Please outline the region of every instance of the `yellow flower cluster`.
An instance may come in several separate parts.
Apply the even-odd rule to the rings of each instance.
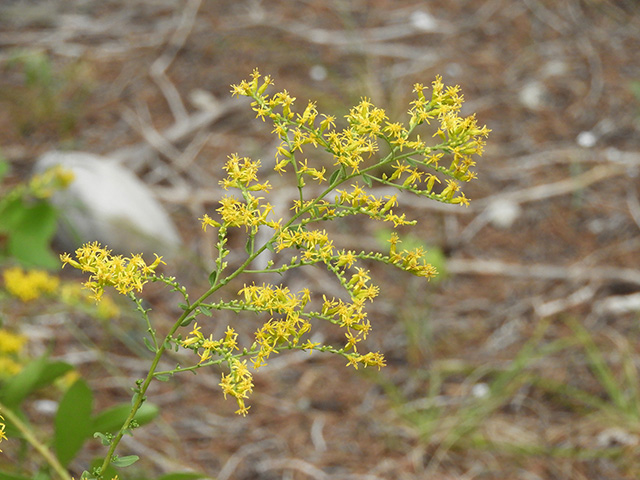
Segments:
[[[259,347],[258,353],[251,359],[255,369],[266,365],[266,361],[272,353],[278,353],[278,347],[285,345],[288,347],[294,347],[298,345],[301,337],[311,329],[311,325],[308,320],[300,316],[301,312],[295,312],[286,315],[285,319],[271,319],[255,332],[256,343]],[[307,343],[300,348],[305,349],[312,349],[314,345],[310,343]]]
[[[220,355],[230,353],[238,349],[237,342],[237,334],[232,327],[227,327],[224,339],[214,341],[211,334],[208,339],[204,337],[200,330],[201,329],[196,322],[193,329],[190,333],[191,336],[181,342],[182,346],[196,351],[200,357],[200,363],[204,362],[210,358],[214,354]],[[203,351],[199,352],[202,347]]]
[[[278,347],[283,345],[292,346],[298,345],[300,338],[311,329],[311,325],[302,312],[310,299],[310,291],[306,288],[294,295],[287,287],[265,284],[259,286],[255,285],[246,286],[238,293],[244,296],[246,306],[254,310],[284,315],[283,319],[271,319],[258,329],[255,336],[259,350],[256,356],[251,359],[255,369],[266,364],[265,360],[273,353],[278,353]]]
[[[236,154],[230,155],[223,169],[227,172],[227,177],[219,182],[225,190],[232,188],[237,188],[241,189],[245,188],[250,191],[265,191],[267,194],[272,187],[268,182],[261,184],[258,183],[257,173],[261,165],[260,161],[254,161],[247,157],[241,158]]]
[[[346,355],[348,361],[347,365],[352,366],[357,370],[360,365],[364,366],[365,368],[368,366],[375,366],[379,368],[386,366],[386,363],[383,356],[378,352],[369,352],[369,353],[362,355],[355,353]]]
[[[369,179],[447,203],[467,205],[468,201],[454,180],[469,181],[477,176],[471,169],[475,164],[472,155],[482,155],[486,138],[490,131],[486,126],[479,127],[474,116],[460,117],[459,112],[464,99],[458,86],[445,87],[439,75],[432,84],[431,99],[425,96],[423,84],[416,84],[414,88],[417,98],[411,102],[409,128],[389,121],[384,110],[376,107],[365,97],[346,116],[348,127],[342,130],[335,130],[335,118],[324,115],[318,126],[314,125],[318,115],[314,102],[309,103],[302,115],[297,115],[291,110],[295,99],[285,91],[269,96],[265,94],[267,87],[273,83],[269,76],[262,78],[256,69],[251,79],[232,86],[232,94],[253,97],[252,106],[258,117],[271,119],[274,124],[274,131],[282,139],[276,157],[276,171],[282,173],[287,165],[293,164],[297,173],[308,172],[322,182],[325,173],[294,160],[295,152],[302,152],[305,145],[321,146],[334,156],[334,165],[345,169],[344,174],[358,175],[366,174]],[[369,174],[372,168],[365,166],[365,161],[378,152],[378,140],[382,140],[393,148],[393,152],[381,164],[396,161],[393,175],[382,174],[377,178]],[[412,133],[415,128],[434,119],[440,122],[439,128],[433,136],[440,137],[442,143],[430,147],[417,135],[412,139]],[[425,172],[425,168],[452,178],[441,193],[431,191],[440,180],[432,173]],[[445,156],[451,157],[450,164],[446,167],[439,165]]]
[[[22,335],[13,333],[4,329],[0,329],[0,378],[7,378],[19,373],[23,366],[19,361],[19,355],[27,341],[26,337]]]
[[[241,361],[233,357],[230,362],[230,373],[226,375],[222,374],[222,379],[220,383],[224,396],[230,395],[236,398],[239,408],[235,413],[246,416],[250,407],[246,406],[245,401],[253,390],[252,376],[248,369],[245,361]]]
[[[67,264],[84,272],[90,273],[89,280],[85,282],[84,286],[93,292],[92,298],[97,301],[101,300],[105,286],[112,286],[120,293],[125,295],[135,290],[140,292],[143,286],[154,273],[157,267],[163,262],[161,257],[156,256],[155,262],[147,266],[140,254],[133,255],[129,258],[111,254],[111,251],[101,247],[98,241],[84,245],[75,251],[77,261],[68,254],[64,254],[60,256],[63,266]]]
[[[25,336],[12,333],[4,329],[0,329],[0,353],[5,354],[19,354],[27,340]]]
[[[253,109],[261,120],[269,118],[274,124],[273,132],[282,140],[277,148],[275,172],[282,173],[292,165],[302,195],[293,204],[294,218],[282,226],[278,222],[272,245],[277,253],[292,247],[301,251],[300,260],[294,256],[287,267],[323,262],[350,294],[351,301],[325,298],[321,312],[303,312],[309,292],[294,295],[285,288],[268,285],[245,287],[240,293],[245,295],[245,308],[282,313],[283,319],[272,319],[257,332],[260,348],[256,364],[260,365],[279,344],[295,345],[309,328],[308,318],[321,317],[346,328],[347,342],[342,352],[353,366],[384,365],[384,359],[379,353],[357,354],[357,343],[367,337],[370,327],[363,305],[378,296],[379,288],[369,283],[369,271],[353,266],[359,258],[379,260],[428,279],[436,275],[436,269],[424,260],[425,251],[421,248],[398,250],[399,236],[392,234],[389,256],[337,250],[325,230],[307,228],[313,222],[362,214],[374,219],[393,223],[394,227],[416,224],[404,215],[393,212],[398,200],[394,194],[380,197],[369,193],[360,182],[351,183],[351,189],[333,189],[352,178],[359,177],[370,188],[374,182],[447,203],[467,205],[468,201],[457,182],[475,179],[473,155],[482,155],[489,129],[478,126],[474,116],[460,118],[459,113],[463,100],[459,87],[445,87],[440,76],[433,81],[430,98],[426,96],[423,84],[413,86],[417,98],[411,102],[408,127],[389,121],[385,112],[364,98],[346,114],[347,127],[341,130],[335,129],[335,118],[317,113],[316,104],[310,101],[302,114],[293,112],[294,99],[285,90],[270,96],[264,92],[273,82],[269,76],[263,78],[256,69],[250,79],[232,87],[233,95],[251,96]],[[309,176],[323,183],[326,172],[294,157],[309,145],[322,148],[333,155],[335,170],[329,178],[330,187],[319,197],[307,200],[302,196],[303,176]],[[439,125],[434,135],[442,142],[431,146],[414,133],[417,126],[437,120]],[[376,155],[380,139],[392,149],[387,156],[370,164],[368,160]],[[253,226],[256,222],[248,214],[237,215],[239,225]],[[332,191],[337,195],[332,203],[324,197]],[[248,210],[258,211],[255,205]]]
[[[217,210],[221,215],[224,225],[232,227],[237,227],[244,226],[249,230],[254,231],[258,226],[267,223],[266,217],[272,209],[271,205],[266,205],[260,206],[260,201],[262,197],[254,197],[250,194],[247,194],[247,198],[245,202],[240,201],[234,197],[230,196],[224,196],[220,201],[220,206]]]
[[[333,241],[329,240],[326,230],[282,229],[277,232],[277,242],[276,251],[280,251],[287,248],[301,248],[304,250],[302,255],[304,261],[309,262],[322,261],[327,262],[333,257],[334,251]]]
[[[423,258],[426,253],[422,247],[419,247],[410,251],[405,249],[400,252],[397,252],[397,245],[401,243],[397,234],[398,233],[393,232],[389,241],[391,245],[390,248],[390,261],[396,266],[412,274],[430,279],[437,275],[437,270],[432,265],[425,262]]]
[[[252,359],[255,369],[263,366],[272,353],[278,353],[278,349],[284,346],[288,348],[298,347],[304,350],[312,350],[319,345],[310,342],[300,343],[302,337],[311,330],[310,318],[322,318],[345,328],[346,345],[340,353],[352,350],[357,353],[357,343],[366,338],[371,328],[364,305],[367,300],[371,301],[380,293],[377,286],[369,284],[370,276],[367,270],[356,267],[356,272],[348,279],[342,281],[352,297],[352,302],[325,298],[321,312],[304,312],[305,307],[309,301],[311,293],[307,288],[295,294],[286,287],[267,284],[246,286],[238,293],[244,296],[246,309],[280,314],[284,317],[279,319],[272,318],[256,331],[255,335],[258,352]],[[354,253],[342,251],[334,258],[335,264],[340,266],[333,267],[339,276],[344,276],[338,268],[350,266],[356,259]],[[385,363],[380,354],[366,356],[367,359],[375,359],[376,365],[381,366]],[[368,360],[356,353],[354,359],[366,365]]]
[[[211,316],[211,309],[266,312],[272,317],[258,328],[251,348],[238,352],[237,335],[230,326],[222,339],[206,338],[197,323],[180,345],[194,351],[201,360],[189,370],[205,365],[227,363],[230,372],[223,375],[220,384],[224,394],[235,397],[242,416],[249,410],[245,402],[253,388],[252,377],[243,358],[249,356],[255,369],[265,364],[271,355],[284,348],[327,351],[342,355],[353,368],[386,365],[380,352],[358,353],[359,343],[366,339],[371,329],[365,306],[379,295],[380,288],[371,283],[370,272],[356,265],[359,260],[371,260],[393,265],[415,275],[429,279],[437,274],[435,268],[424,260],[425,251],[421,248],[398,250],[398,234],[391,234],[389,255],[338,249],[324,229],[310,227],[313,223],[361,214],[375,220],[393,223],[394,227],[416,224],[402,213],[394,213],[398,204],[397,195],[378,196],[367,191],[376,184],[451,204],[469,204],[459,184],[475,178],[473,155],[482,155],[489,128],[478,126],[474,116],[459,117],[463,98],[458,87],[445,87],[440,76],[433,81],[430,96],[425,95],[425,87],[419,83],[414,86],[416,97],[411,103],[408,126],[389,121],[385,111],[364,98],[346,114],[346,127],[338,130],[335,117],[318,113],[315,102],[309,102],[301,114],[293,110],[294,99],[286,90],[269,96],[266,91],[273,81],[254,70],[250,80],[232,86],[232,94],[251,97],[256,117],[273,122],[273,132],[279,139],[274,170],[280,174],[293,170],[299,193],[292,206],[293,213],[289,219],[272,218],[274,208],[258,191],[268,195],[272,187],[258,178],[261,162],[233,154],[225,162],[226,177],[219,182],[225,190],[236,189],[236,195],[226,195],[220,200],[216,220],[205,214],[201,219],[203,229],[214,226],[218,231],[216,268],[209,277],[210,289],[192,304],[184,289],[163,280],[185,296],[184,312],[171,334],[200,314]],[[286,286],[246,284],[238,293],[244,299],[205,304],[207,298],[242,273],[282,273],[291,268],[322,263],[348,293],[349,299],[323,297],[319,311],[308,311],[312,294],[307,288],[293,294]],[[99,300],[106,285],[114,286],[121,294],[139,290],[162,261],[158,256],[152,265],[146,265],[138,254],[128,258],[114,256],[97,244],[87,244],[76,252],[77,260],[63,254],[62,261],[92,274],[85,284]],[[230,227],[245,227],[247,260],[225,278],[227,232]],[[328,321],[344,329],[345,343],[341,349],[304,340],[314,319]],[[332,172],[296,157],[311,147],[323,149],[332,156]],[[432,121],[438,121],[436,145],[427,145],[415,129]],[[278,254],[261,271],[248,270],[248,266],[267,248]],[[323,192],[311,198],[306,198],[305,182],[308,178],[325,184]],[[258,229],[264,226],[274,229],[271,238],[258,245]],[[300,251],[281,264],[283,251],[288,249]],[[377,155],[382,149],[387,155]]]
[[[373,219],[394,223],[394,227],[402,225],[413,225],[417,222],[414,220],[407,220],[405,214],[400,215],[394,214],[392,208],[397,205],[397,195],[391,196],[387,195],[381,198],[369,194],[357,183],[352,185],[353,189],[350,193],[345,190],[336,189],[335,206],[346,206],[351,207],[342,214],[364,214]]]
[[[196,322],[190,334],[181,344],[185,348],[195,351],[200,357],[200,364],[207,361],[214,355],[224,357],[230,369],[230,374],[223,374],[220,385],[225,396],[230,395],[236,398],[239,408],[236,412],[238,414],[246,415],[248,411],[249,407],[245,404],[245,400],[252,391],[253,386],[251,373],[247,370],[246,361],[240,361],[236,358],[232,356],[233,351],[239,349],[237,345],[237,334],[232,327],[227,327],[224,338],[218,340],[214,340],[212,335],[207,338],[201,333],[201,329]]]
[[[3,276],[6,290],[12,295],[24,302],[32,301],[40,297],[44,294],[51,294],[57,291],[60,283],[58,278],[40,270],[25,271],[19,267],[13,267],[5,270]]]
[[[37,198],[48,198],[57,191],[67,188],[74,181],[74,175],[72,171],[64,169],[61,165],[57,165],[40,174],[33,176],[28,185],[28,190]]]
[[[347,117],[350,128],[338,132],[334,130],[327,133],[326,141],[334,156],[336,166],[343,166],[350,169],[352,173],[358,173],[364,161],[372,156],[378,149],[376,137],[381,131],[381,125],[386,116],[384,110],[375,107],[365,98],[351,110]]]
[[[243,196],[242,200],[232,196],[225,195],[220,201],[220,207],[216,210],[220,215],[222,223],[217,221],[206,215],[200,219],[204,230],[207,226],[220,227],[243,227],[255,234],[259,226],[264,225],[276,228],[279,223],[270,221],[266,218],[273,209],[269,203],[263,202],[264,197],[256,197],[251,192],[261,191],[268,193],[272,186],[267,182],[258,184],[257,173],[260,167],[260,161],[254,161],[246,157],[241,158],[234,154],[229,156],[224,168],[228,176],[220,182],[224,189],[235,188],[240,189]]]

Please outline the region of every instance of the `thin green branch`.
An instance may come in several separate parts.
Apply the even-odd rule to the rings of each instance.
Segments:
[[[2,413],[11,424],[18,429],[25,441],[33,447],[45,460],[51,467],[59,480],[70,480],[71,477],[64,467],[60,463],[55,455],[43,443],[38,440],[36,433],[32,431],[30,427],[25,423],[9,408],[0,402],[0,410]]]

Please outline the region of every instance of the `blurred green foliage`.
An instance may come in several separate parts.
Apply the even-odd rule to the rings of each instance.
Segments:
[[[11,258],[25,266],[52,269],[59,268],[60,261],[50,248],[51,241],[56,231],[57,212],[53,206],[38,192],[26,184],[21,184],[7,191],[3,187],[3,180],[9,169],[8,163],[0,157],[0,263]]]
[[[0,389],[0,407],[5,418],[7,436],[14,441],[19,441],[24,445],[19,449],[20,461],[13,467],[0,463],[0,480],[27,480],[35,478],[47,479],[57,477],[51,470],[52,465],[41,465],[37,473],[30,470],[31,462],[25,461],[29,453],[28,445],[38,449],[51,450],[50,455],[61,468],[67,468],[83,447],[86,441],[93,437],[106,438],[121,427],[128,415],[130,408],[128,404],[117,405],[94,414],[93,409],[94,396],[87,383],[74,372],[72,365],[64,362],[50,360],[47,356],[42,356],[30,362],[16,375],[3,382]],[[51,438],[45,440],[40,432],[36,433],[31,423],[25,407],[29,398],[39,396],[46,387],[53,387],[54,391],[62,391],[54,421],[54,429]],[[146,402],[134,417],[135,423],[131,428],[149,423],[159,414],[159,407]],[[65,383],[65,379],[74,381],[69,387],[61,389],[60,385]]]

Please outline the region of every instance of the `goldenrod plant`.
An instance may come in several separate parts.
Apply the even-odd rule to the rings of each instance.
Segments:
[[[193,298],[175,278],[161,273],[162,257],[147,264],[140,255],[122,256],[97,243],[85,244],[72,255],[62,254],[62,263],[88,273],[85,285],[97,302],[109,286],[132,299],[148,327],[148,337],[143,341],[154,354],[147,375],[136,382],[129,415],[117,431],[103,431],[95,433],[108,448],[101,465],[83,473],[82,479],[102,479],[110,466],[126,466],[138,460],[135,456],[117,457],[117,444],[139,424],[134,418],[147,399],[146,393],[152,380],[166,380],[180,372],[195,372],[213,365],[226,365],[219,384],[225,397],[234,397],[239,415],[248,415],[253,388],[252,371],[260,368],[282,350],[322,351],[342,356],[349,367],[360,368],[386,366],[382,352],[368,351],[363,345],[372,328],[367,309],[380,293],[364,263],[380,262],[429,280],[438,273],[424,258],[424,248],[402,249],[399,235],[391,229],[386,252],[355,251],[338,248],[321,223],[360,215],[396,227],[417,224],[399,209],[397,195],[378,195],[374,186],[382,186],[440,202],[464,206],[469,203],[460,186],[474,178],[475,156],[481,156],[490,129],[478,126],[475,116],[461,117],[459,113],[463,100],[459,86],[446,87],[438,76],[429,89],[420,83],[414,86],[415,99],[410,103],[408,124],[389,121],[385,111],[364,98],[346,114],[346,126],[339,129],[336,117],[320,114],[312,101],[300,112],[295,112],[294,99],[287,91],[267,94],[273,80],[255,70],[249,79],[232,86],[232,95],[252,98],[251,106],[258,118],[273,125],[272,133],[279,139],[274,170],[294,181],[298,192],[287,216],[277,217],[268,198],[273,186],[260,178],[261,162],[232,153],[223,167],[227,175],[220,183],[229,193],[220,200],[218,209],[200,219],[203,229],[214,229],[217,234],[215,264],[209,276],[209,289]],[[286,285],[246,282],[234,298],[223,294],[240,275],[280,273],[304,266],[318,266],[327,270],[346,293],[341,299],[307,289],[292,292]],[[182,312],[165,335],[159,335],[153,324],[150,310],[144,308],[138,294],[147,282],[162,282],[183,296]],[[255,339],[251,345],[240,345],[233,325],[228,325],[221,339],[211,335],[218,310],[239,313],[267,313],[269,319],[255,330]],[[327,322],[343,329],[344,342],[338,346],[311,341],[310,333],[315,322]],[[194,354],[194,363],[159,372],[159,361],[168,350],[190,349]],[[232,228],[246,236],[246,257],[230,266],[228,240]],[[314,164],[304,156],[313,147],[325,151],[332,159],[331,167]],[[434,121],[434,141],[429,144],[420,129]],[[255,259],[269,249],[272,258],[261,268],[253,267]],[[310,193],[306,182],[318,182],[320,194]]]

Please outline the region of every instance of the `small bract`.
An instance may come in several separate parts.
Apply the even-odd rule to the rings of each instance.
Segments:
[[[38,161],[35,168],[37,173],[58,165],[73,172],[75,181],[65,190],[56,192],[50,201],[60,210],[60,223],[57,236],[64,249],[72,250],[87,242],[97,241],[117,253],[127,254],[134,253],[158,254],[166,256],[175,254],[182,242],[176,228],[169,215],[150,190],[134,173],[113,159],[85,152],[65,152],[53,151],[45,154]]]

